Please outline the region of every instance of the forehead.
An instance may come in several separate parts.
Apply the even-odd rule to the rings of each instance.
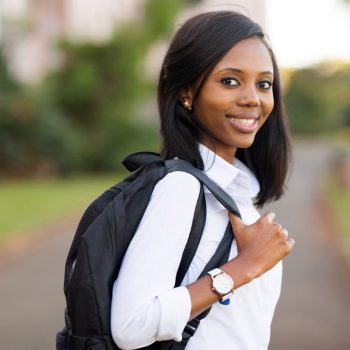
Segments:
[[[243,71],[252,71],[263,72],[268,71],[273,72],[273,65],[270,54],[264,43],[258,38],[249,38],[243,40],[239,42],[228,51],[225,55],[216,65],[213,70],[214,73],[227,68],[234,68],[239,69]]]

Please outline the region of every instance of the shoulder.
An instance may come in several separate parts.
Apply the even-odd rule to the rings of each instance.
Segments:
[[[200,189],[200,183],[197,178],[190,174],[185,172],[180,171],[176,171],[168,174],[158,182],[153,191],[153,196],[161,196],[168,195],[172,197],[188,199],[193,198],[198,198],[199,193]]]

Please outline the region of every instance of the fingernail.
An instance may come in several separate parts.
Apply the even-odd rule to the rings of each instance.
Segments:
[[[284,228],[280,231],[287,237],[288,237],[288,233],[287,229]]]
[[[295,240],[293,238],[289,238],[291,239],[288,239],[289,243],[293,246],[295,245]]]

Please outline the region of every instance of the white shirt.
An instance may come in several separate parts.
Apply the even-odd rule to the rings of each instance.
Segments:
[[[200,187],[198,180],[188,173],[174,172],[165,176],[155,187],[149,204],[124,258],[118,278],[114,285],[112,299],[111,319],[112,335],[118,346],[123,349],[133,349],[146,346],[157,340],[181,340],[182,331],[189,319],[191,308],[191,299],[186,286],[196,280],[220,243],[228,222],[228,212],[205,187],[205,195],[207,210],[206,223],[197,252],[184,279],[181,287],[173,288],[176,274],[190,231]],[[237,350],[267,350],[269,341],[272,317],[280,294],[282,273],[281,261],[268,272],[237,289],[229,305],[215,304],[206,318],[202,320],[196,332],[187,345],[186,350],[210,350],[219,348]],[[235,158],[233,166],[204,146],[200,144],[199,148],[205,167],[204,172],[234,199],[241,213],[244,224],[251,224],[260,217],[251,200],[259,193],[259,185],[254,175],[243,163]],[[237,247],[234,240],[231,248],[230,259],[237,255]]]

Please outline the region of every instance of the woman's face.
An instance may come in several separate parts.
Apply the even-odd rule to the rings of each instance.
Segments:
[[[214,142],[206,135],[201,135],[201,142],[226,160],[232,162],[237,148],[246,148],[252,145],[256,134],[268,117],[274,107],[274,99],[272,90],[273,78],[273,65],[269,52],[260,39],[256,38],[249,38],[241,41],[231,48],[212,70],[194,103],[194,112],[201,122],[213,136]],[[194,88],[187,91],[189,99],[192,103]]]

